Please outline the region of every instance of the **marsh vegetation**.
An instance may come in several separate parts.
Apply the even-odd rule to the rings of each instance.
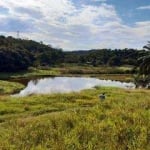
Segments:
[[[26,97],[11,97],[6,95],[0,96],[0,149],[5,150],[20,149],[24,150],[29,149],[56,149],[60,150],[81,149],[97,150],[102,149],[123,149],[121,150],[128,149],[132,150],[141,149],[148,150],[150,145],[149,140],[150,133],[149,132],[150,126],[149,122],[150,98],[150,92],[147,90],[131,90],[105,87],[97,87],[94,89],[86,90],[76,93],[61,94],[41,95],[34,95]],[[101,102],[97,96],[101,93],[106,93],[106,101]]]

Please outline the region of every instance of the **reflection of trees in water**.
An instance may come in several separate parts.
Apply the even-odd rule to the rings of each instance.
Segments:
[[[39,79],[35,79],[31,81],[34,83],[32,84],[37,85],[39,81]]]
[[[46,77],[48,78],[44,77],[42,78],[36,78],[32,80],[33,84],[36,85],[37,85],[39,81],[43,79],[44,80],[45,79],[49,80],[50,79],[55,79],[55,77]]]

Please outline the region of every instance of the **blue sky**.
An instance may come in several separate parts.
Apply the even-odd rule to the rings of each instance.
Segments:
[[[150,0],[0,0],[0,33],[7,36],[11,35],[16,37],[16,32],[20,30],[20,37],[25,38],[32,39],[38,41],[42,41],[55,47],[63,48],[65,50],[73,50],[99,48],[136,48],[140,49],[145,45],[150,38]]]

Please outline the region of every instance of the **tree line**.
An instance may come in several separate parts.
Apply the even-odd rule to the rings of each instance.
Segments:
[[[131,65],[135,66],[138,65],[138,58],[142,57],[143,56],[148,56],[149,52],[145,50],[127,49],[117,49],[113,50],[109,49],[96,49],[84,51],[79,51],[81,50],[69,52],[63,51],[60,49],[54,48],[49,45],[42,44],[44,43],[42,42],[37,42],[32,40],[18,39],[11,37],[0,36],[0,72],[14,72],[28,69],[28,67],[32,66],[36,67],[41,66],[48,66],[59,65],[62,63],[70,63],[80,65],[87,65],[98,66],[103,65],[114,66]]]
[[[94,50],[85,51],[81,51],[67,52],[65,53],[65,57],[64,61],[67,63],[72,63],[85,64],[89,64],[93,66],[105,65],[112,66],[116,66],[129,65],[136,66],[137,64],[137,60],[141,55],[145,55],[147,52],[143,50],[137,51],[139,50],[131,49],[121,49],[123,50],[117,49],[113,50],[109,49],[92,49]]]

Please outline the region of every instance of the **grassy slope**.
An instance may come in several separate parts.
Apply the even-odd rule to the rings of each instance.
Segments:
[[[10,82],[0,80],[0,94],[10,94],[15,93],[19,91],[25,87],[21,84],[12,82]]]
[[[32,96],[21,98],[17,98],[6,96],[0,96],[0,149],[5,150],[19,149],[24,150],[32,149],[43,150],[49,149],[56,150],[74,150],[72,149],[87,150],[123,150],[127,149],[134,150],[148,150],[150,143],[150,121],[150,92],[147,90],[126,90],[114,88],[98,88],[91,90],[85,90],[79,93],[62,94],[42,95]],[[98,95],[103,92],[106,92],[107,97],[104,102],[99,102]]]
[[[15,78],[13,79],[22,78],[27,78],[39,76],[55,76],[60,75],[60,72],[58,71],[56,71],[52,69],[45,70],[32,68],[34,69],[26,71],[23,72],[13,73],[0,73],[0,79],[4,80],[2,79],[6,79],[13,78],[11,79]]]

